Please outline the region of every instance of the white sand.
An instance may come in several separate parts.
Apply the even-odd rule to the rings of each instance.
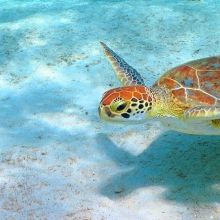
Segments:
[[[87,219],[98,220],[195,220],[220,219],[220,137],[203,137],[186,135],[173,132],[163,132],[158,123],[150,122],[145,125],[127,126],[100,123],[97,113],[98,104],[103,92],[110,88],[119,86],[110,65],[104,57],[98,41],[104,41],[142,74],[148,86],[157,79],[161,73],[174,66],[193,59],[220,54],[219,44],[220,40],[220,4],[218,0],[184,1],[142,1],[108,1],[101,0],[31,1],[1,0],[0,13],[0,174],[0,219],[66,219],[83,220]]]

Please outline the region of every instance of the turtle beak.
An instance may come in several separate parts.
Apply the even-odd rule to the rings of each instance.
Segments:
[[[114,117],[115,115],[110,111],[109,107],[103,106],[99,106],[98,110],[100,118],[104,120],[109,120],[109,119]]]
[[[99,115],[101,118],[101,109],[99,105],[98,110]]]

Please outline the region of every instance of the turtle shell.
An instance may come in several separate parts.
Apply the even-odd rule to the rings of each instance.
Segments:
[[[172,94],[180,101],[184,103],[189,104],[192,106],[201,105],[220,105],[220,56],[215,57],[210,57],[197,60],[189,62],[174,68],[165,73],[155,84],[154,86],[165,87],[171,90]]]

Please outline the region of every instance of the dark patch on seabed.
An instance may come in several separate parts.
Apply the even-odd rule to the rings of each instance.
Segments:
[[[215,202],[220,202],[220,191],[219,187],[220,179],[220,137],[195,136],[176,133],[177,132],[168,132],[163,134],[159,137],[145,150],[141,154],[134,156],[120,148],[109,139],[106,135],[102,134],[98,135],[97,139],[100,144],[105,146],[105,153],[120,166],[125,166],[129,167],[129,171],[121,172],[107,178],[101,186],[100,192],[110,198],[117,199],[126,196],[137,189],[152,186],[162,186],[166,188],[166,192],[162,194],[165,199],[175,201],[179,203],[200,204],[207,204]],[[124,189],[119,193],[116,189]]]
[[[220,214],[220,137],[201,137],[169,132],[162,134],[156,123],[146,127],[136,126],[107,124],[100,121],[97,110],[102,94],[108,89],[120,86],[99,45],[99,41],[103,41],[113,49],[142,75],[147,85],[151,85],[159,78],[160,74],[175,66],[188,61],[204,57],[219,55],[220,3],[214,0],[190,1],[157,0],[153,1],[83,0],[44,1],[0,0],[0,172],[0,219],[93,219],[154,220],[158,219],[167,220],[207,220]],[[140,150],[136,156],[135,147]]]

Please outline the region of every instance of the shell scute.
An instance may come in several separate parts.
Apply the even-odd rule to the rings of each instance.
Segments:
[[[177,84],[183,86],[181,87],[186,87],[197,88],[198,86],[198,79],[196,74],[196,70],[188,66],[184,65],[173,69],[166,74],[160,79],[159,84],[159,85],[163,85],[168,88],[170,88],[171,84],[167,79],[169,78],[172,80],[176,81]],[[175,86],[177,85],[174,86],[177,88],[179,88]]]
[[[172,89],[176,89],[182,86],[177,82],[177,81],[167,77],[163,77],[160,81],[160,85],[166,85],[167,88]]]
[[[218,71],[198,71],[198,74],[200,82],[200,86],[201,90],[205,91],[210,94],[214,96],[219,99],[220,99],[220,70]]]
[[[219,70],[220,68],[220,57],[208,57],[210,58],[205,58],[194,61],[189,62],[188,65],[197,70]]]
[[[172,90],[172,93],[175,97],[176,98],[181,101],[184,102],[186,101],[186,93],[184,88],[179,88],[181,89]]]
[[[215,98],[199,90],[192,89],[188,89],[186,90],[187,92],[187,101],[191,103],[195,103],[195,104],[197,103],[198,105],[202,103],[209,105],[211,105],[215,104],[216,100]]]
[[[164,87],[171,90],[171,91],[176,98],[181,101],[193,105],[212,105],[220,103],[220,56],[216,57],[211,57],[189,62],[177,67],[172,69],[163,75],[157,82],[154,86]]]

